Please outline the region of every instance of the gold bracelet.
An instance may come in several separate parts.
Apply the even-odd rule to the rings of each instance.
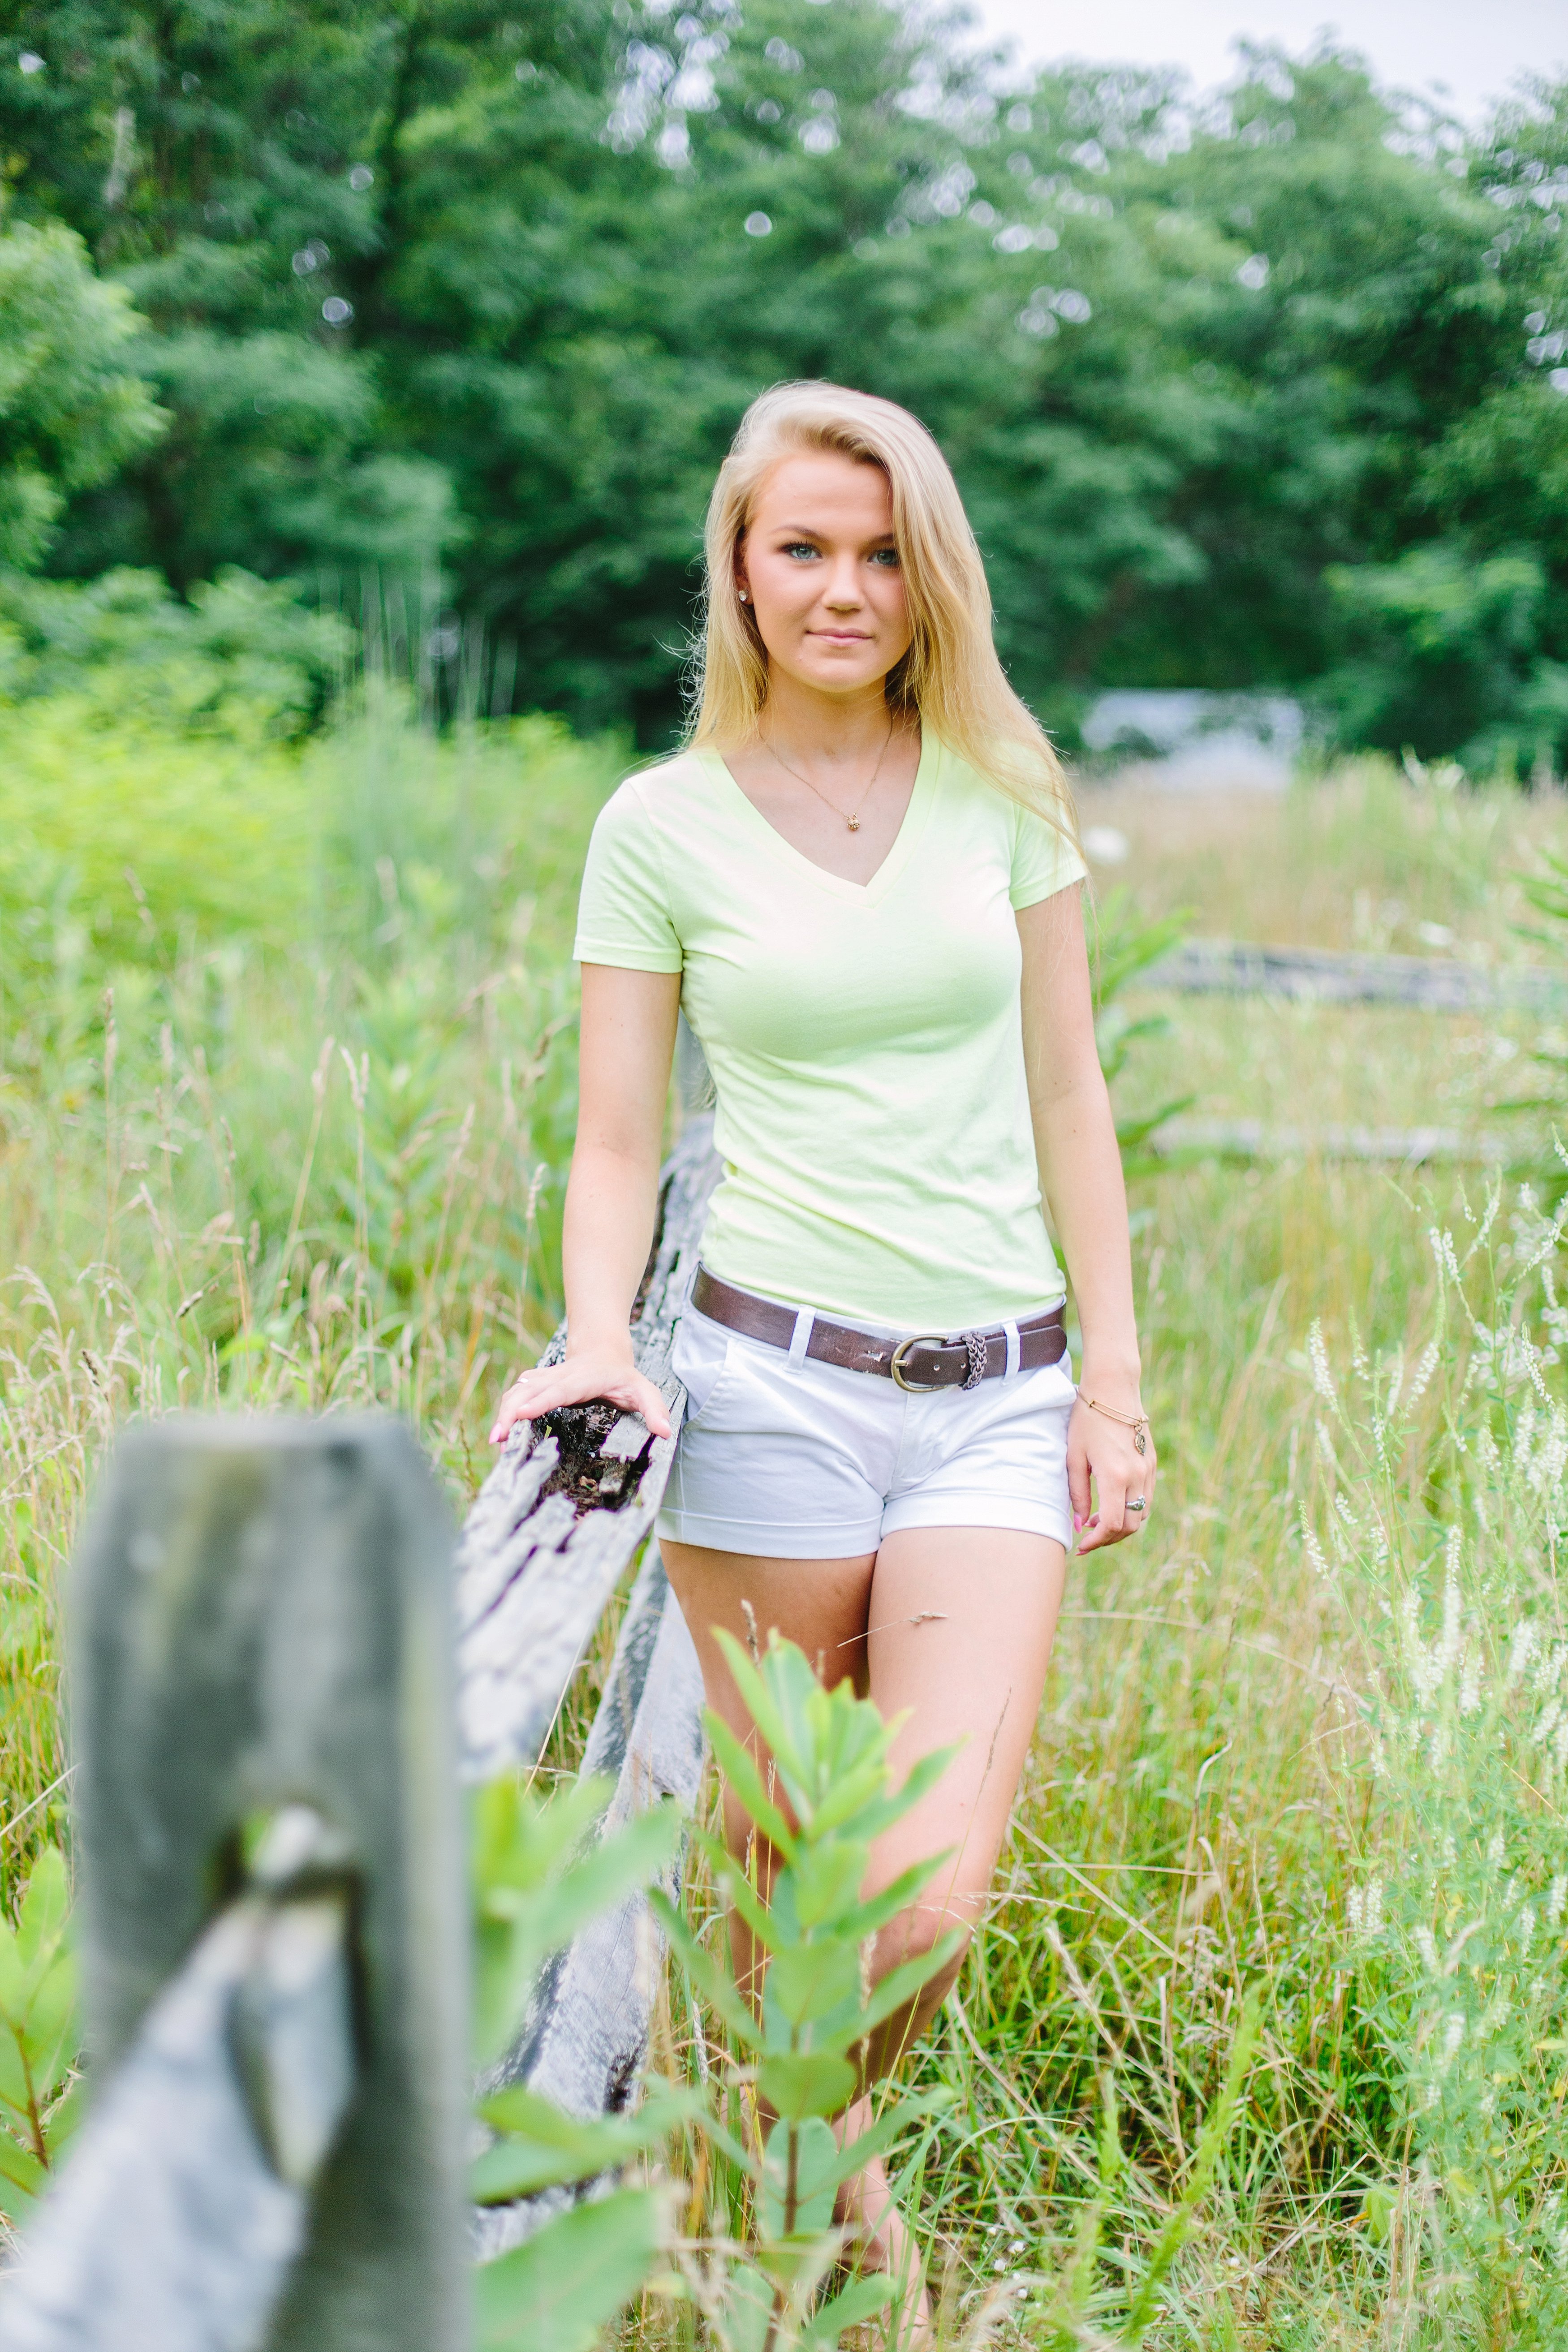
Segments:
[[[1128,1415],[1084,1395],[1079,1388],[1076,1392],[1087,1407],[1131,1429],[1135,1449],[1141,1456],[1146,1452],[1147,1441],[1151,1433],[1151,1423],[1144,1414]]]

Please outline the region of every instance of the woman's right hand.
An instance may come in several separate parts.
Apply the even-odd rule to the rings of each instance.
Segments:
[[[488,1440],[492,1445],[503,1446],[514,1423],[564,1406],[605,1400],[642,1417],[655,1437],[667,1437],[672,1433],[668,1409],[660,1390],[636,1369],[628,1349],[605,1346],[569,1353],[563,1362],[522,1372],[502,1395]]]

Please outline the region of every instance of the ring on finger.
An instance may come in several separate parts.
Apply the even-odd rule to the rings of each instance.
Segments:
[[[1146,1498],[1140,1496],[1127,1497],[1125,1507],[1129,1511],[1141,1514],[1147,1509]]]

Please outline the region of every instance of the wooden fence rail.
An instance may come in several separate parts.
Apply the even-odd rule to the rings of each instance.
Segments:
[[[1449,1013],[1487,1013],[1508,1009],[1549,1011],[1568,1008],[1568,978],[1540,967],[1492,967],[1473,965],[1450,957],[1432,958],[1279,947],[1188,939],[1140,976],[1139,985],[1189,992],[1256,994],[1304,1002],[1377,1003]]]
[[[463,2217],[466,1911],[457,1785],[537,1759],[589,1636],[650,1528],[674,1449],[634,1417],[590,1405],[517,1431],[475,1502],[457,1546],[455,1677],[451,1536],[414,1440],[390,1423],[170,1420],[122,1439],[72,1571],[68,1613],[89,2050],[98,2091],[67,2165],[0,2290],[0,2352],[457,2352],[468,2342],[464,2267],[516,2243],[591,2183]],[[544,1973],[521,2031],[490,2083],[526,2082],[581,2116],[634,2102],[662,1953],[640,1895],[586,1930]],[[702,1765],[700,1674],[653,1546],[629,1597],[584,1763],[615,1780],[609,1823],[664,1795],[694,1801]],[[717,1171],[708,1117],[695,1111],[662,1177],[658,1238],[633,1323],[637,1360],[681,1414],[668,1349]]]

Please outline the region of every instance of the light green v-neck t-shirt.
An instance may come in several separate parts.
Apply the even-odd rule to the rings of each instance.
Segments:
[[[748,800],[717,754],[689,751],[627,779],[597,817],[586,862],[574,953],[580,961],[682,975],[681,1003],[713,1074],[716,1143],[724,1169],[700,1247],[704,1263],[732,1283],[847,1319],[941,1333],[996,1321],[1056,1302],[1064,1291],[1043,1219],[1022,1048],[1021,950],[1014,913],[1081,879],[1085,869],[1069,844],[928,736],[903,824],[882,866],[864,887],[827,874],[785,841]]]

